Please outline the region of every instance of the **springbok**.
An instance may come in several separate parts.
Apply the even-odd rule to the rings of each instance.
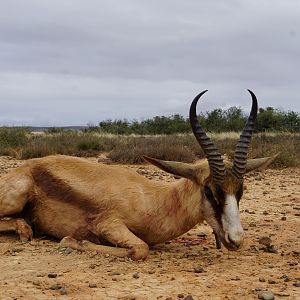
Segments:
[[[195,164],[159,160],[145,156],[146,160],[165,171],[183,178],[171,183],[151,181],[131,170],[117,166],[90,162],[80,158],[58,155],[29,160],[19,167],[0,178],[0,232],[16,231],[23,242],[33,237],[32,225],[36,234],[45,234],[62,240],[60,246],[83,250],[91,250],[121,256],[129,255],[134,260],[145,259],[149,251],[149,246],[176,238],[205,220],[212,228],[218,243],[222,242],[227,249],[236,250],[241,247],[244,237],[239,214],[239,202],[243,193],[243,174],[268,165],[277,156],[247,160],[247,154],[257,112],[257,101],[254,93],[249,90],[252,97],[252,109],[245,127],[236,146],[233,163],[223,158],[215,145],[199,125],[196,113],[197,102],[206,90],[196,96],[190,107],[190,121],[193,132],[207,158]]]

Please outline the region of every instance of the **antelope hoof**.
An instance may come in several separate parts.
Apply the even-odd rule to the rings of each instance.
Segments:
[[[141,260],[145,260],[147,257],[149,253],[149,249],[148,245],[144,245],[146,246],[137,246],[133,247],[128,251],[128,255],[132,260],[136,261]]]
[[[79,244],[77,240],[69,236],[64,237],[62,240],[61,240],[59,244],[59,248],[65,248],[69,247],[73,249],[77,249],[78,248],[78,244]]]
[[[30,240],[32,240],[33,234],[33,232],[30,226],[23,220],[19,219],[20,220],[16,220],[16,233],[19,235],[21,242],[26,242]]]

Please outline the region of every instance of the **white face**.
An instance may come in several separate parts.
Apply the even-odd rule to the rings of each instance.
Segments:
[[[209,186],[205,186],[204,192],[205,196],[205,200],[203,203],[203,212],[206,220],[213,229],[215,233],[219,238],[227,249],[232,250],[237,250],[242,246],[244,238],[244,232],[240,220],[239,210],[238,203],[242,194],[242,185],[239,193],[235,194],[225,194],[220,190],[214,194]]]
[[[225,236],[225,239],[228,244],[233,244],[239,247],[242,245],[244,237],[244,232],[241,224],[237,199],[236,199],[235,195],[226,195],[225,199],[225,203],[223,207],[223,211],[221,217],[221,221],[222,223]]]

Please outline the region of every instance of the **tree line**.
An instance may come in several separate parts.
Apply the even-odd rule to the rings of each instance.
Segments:
[[[177,114],[168,117],[164,116],[159,116],[139,121],[135,120],[129,121],[125,119],[121,120],[105,120],[100,122],[98,126],[88,126],[87,131],[99,131],[105,133],[124,135],[134,134],[143,135],[164,134],[187,133],[191,132],[189,119]],[[205,131],[212,132],[228,132],[232,131],[236,132],[240,132],[243,128],[247,119],[248,115],[245,115],[241,108],[237,107],[231,107],[225,110],[221,109],[215,109],[199,115],[199,121]],[[255,132],[300,132],[300,115],[298,112],[290,111],[285,112],[271,107],[262,108],[260,107],[255,126]]]

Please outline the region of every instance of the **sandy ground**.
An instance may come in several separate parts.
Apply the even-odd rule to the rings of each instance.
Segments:
[[[264,290],[272,291],[277,299],[300,299],[300,169],[286,169],[284,170],[269,170],[262,173],[256,173],[246,178],[246,190],[241,203],[241,218],[248,239],[240,252],[230,252],[225,249],[217,250],[210,227],[204,224],[198,226],[179,239],[154,247],[146,261],[136,262],[126,259],[92,253],[83,253],[69,249],[59,252],[57,242],[44,238],[23,245],[14,234],[0,234],[0,299],[155,299],[169,300],[182,299],[258,299],[260,292]],[[161,172],[148,167],[134,167],[141,173],[150,177],[154,180],[172,180]],[[3,157],[0,160],[0,174],[4,173],[17,166],[22,162]]]

